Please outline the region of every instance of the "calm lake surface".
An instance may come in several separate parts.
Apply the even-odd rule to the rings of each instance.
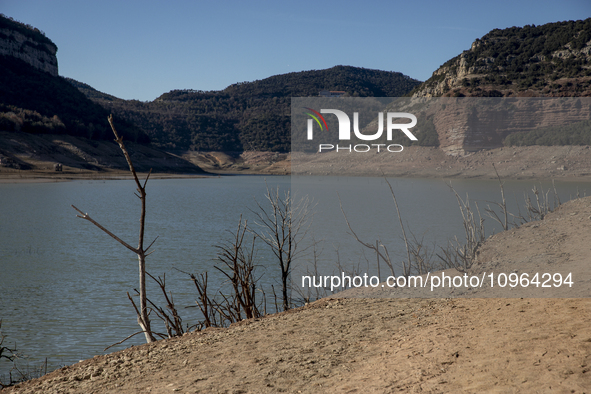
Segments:
[[[118,180],[20,184],[0,184],[0,317],[6,345],[16,344],[19,350],[30,356],[33,366],[48,357],[49,370],[103,353],[104,348],[138,331],[135,313],[126,295],[138,286],[137,257],[90,223],[78,218],[70,205],[74,205],[135,247],[139,228],[139,200],[134,196],[135,182]],[[185,323],[194,324],[199,317],[195,307],[196,291],[188,277],[173,268],[197,274],[208,270],[212,290],[220,286],[223,277],[214,268],[218,244],[230,239],[241,217],[254,223],[255,199],[265,206],[266,187],[290,190],[296,199],[306,195],[316,204],[309,239],[316,240],[319,271],[328,275],[334,271],[336,258],[344,266],[367,272],[373,269],[367,262],[375,260],[355,242],[346,225],[340,205],[358,235],[369,242],[381,239],[393,254],[403,259],[405,254],[398,221],[389,188],[382,178],[229,176],[227,177],[173,180],[150,180],[147,189],[146,243],[158,238],[147,261],[148,271],[155,275],[166,274],[167,283]],[[437,243],[443,245],[454,235],[463,236],[463,229],[456,199],[444,180],[390,179],[406,226],[418,237],[424,236],[427,244]],[[488,201],[501,201],[498,181],[453,180],[453,185],[463,199],[468,192],[472,202],[476,201],[483,213]],[[505,181],[505,190],[510,212],[516,212],[525,192],[530,192],[533,186],[547,190],[552,184],[532,181]],[[262,285],[279,287],[279,273],[268,249],[259,241],[257,256]],[[591,186],[586,183],[555,183],[562,201],[591,194]],[[111,348],[109,352],[145,342],[142,334],[121,345]],[[0,360],[0,374],[6,374],[10,365]],[[499,231],[490,218],[485,220],[489,231]],[[308,263],[312,260],[310,247],[300,260]],[[150,284],[147,295],[155,295],[158,289]],[[160,328],[160,321],[153,319],[155,328]],[[267,305],[268,311],[273,312],[274,306]]]

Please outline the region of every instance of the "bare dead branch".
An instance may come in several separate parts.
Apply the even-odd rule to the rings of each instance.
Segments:
[[[146,253],[156,241],[159,237],[158,235],[150,244],[145,250]]]
[[[498,179],[500,186],[502,201],[501,205],[504,216],[503,228],[505,231],[508,230],[508,223],[507,210],[506,201],[504,193],[504,188],[503,183],[493,162],[492,164]]]
[[[144,182],[144,184],[142,188],[145,189],[147,182],[148,181],[152,171],[152,169],[150,169],[148,173]]]
[[[123,142],[123,137],[118,134],[115,128],[112,114],[108,116],[108,121],[114,134],[116,138],[115,141],[119,144],[120,148],[123,152],[131,172],[134,177],[138,190],[141,194],[144,189],[141,185],[138,178],[129,154]]]
[[[108,350],[110,348],[123,343],[124,342],[129,339],[136,335],[144,333],[142,332],[144,331],[139,331],[135,333],[130,335],[124,339],[105,348],[102,350],[104,351]]]
[[[174,304],[173,295],[166,291],[166,283],[165,274],[161,277],[156,278],[148,272],[145,273],[158,284],[165,299],[166,303],[166,308],[170,311],[170,315],[161,307],[152,302],[148,297],[147,301],[152,305],[154,311],[161,320],[163,320],[169,338],[183,335],[184,331],[182,327],[182,320]]]
[[[376,241],[376,245],[366,242],[360,239],[356,232],[353,229],[347,217],[343,207],[340,197],[337,192],[337,194],[341,211],[343,215],[348,228],[355,239],[359,243],[365,247],[374,251],[378,257],[381,257],[391,270],[392,276],[396,277],[395,272],[394,266],[392,262],[385,246],[381,242],[379,243],[383,250],[385,254],[382,254],[378,246],[378,241]]]
[[[80,215],[75,215],[78,217],[86,220],[90,222],[117,241],[127,248],[133,252],[137,254],[138,253],[138,249],[134,248],[105,228],[97,222],[90,217],[87,213],[83,213],[83,212],[73,205],[71,205],[74,209],[80,213]]]
[[[390,189],[392,197],[394,201],[397,213],[405,244],[407,255],[408,269],[403,262],[403,268],[404,274],[407,278],[410,274],[412,264],[411,259],[409,246],[408,241],[402,220],[400,212],[394,192],[392,186],[384,175],[384,179],[388,185]]]

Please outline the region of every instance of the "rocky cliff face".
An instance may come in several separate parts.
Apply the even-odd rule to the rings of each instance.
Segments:
[[[471,49],[454,58],[434,72],[432,77],[413,93],[413,97],[471,96],[568,96],[574,95],[581,96],[589,96],[589,91],[575,92],[571,89],[567,89],[575,82],[583,82],[585,87],[589,87],[589,78],[584,75],[572,78],[566,77],[556,78],[561,85],[550,83],[549,88],[565,88],[563,89],[525,89],[521,90],[510,83],[500,84],[481,82],[493,72],[504,71],[494,64],[494,58],[477,58],[477,62],[468,62],[467,59],[470,55]],[[548,59],[542,57],[542,61],[548,60],[550,64],[554,58],[559,59],[578,60],[589,65],[591,61],[591,40],[582,49],[574,49],[567,46],[550,54]],[[481,45],[481,41],[477,40],[472,44],[472,48]],[[480,89],[469,88],[475,83]],[[540,62],[540,59],[533,59],[535,64]]]
[[[58,64],[56,55],[57,47],[54,43],[43,35],[39,30],[12,20],[0,15],[0,55],[14,57],[24,61],[37,69],[44,71],[54,76],[58,76]]]
[[[503,146],[503,141],[509,134],[526,132],[537,129],[551,127],[557,130],[566,125],[591,119],[591,98],[481,98],[477,99],[467,98],[459,98],[437,99],[435,114],[433,118],[433,122],[439,135],[441,149],[449,155],[460,156],[477,151],[497,148]]]
[[[538,26],[515,27],[502,30],[495,29],[480,39],[474,41],[470,49],[451,59],[434,72],[430,78],[413,92],[413,97],[576,97],[591,96],[591,18],[583,21],[562,22]],[[526,132],[535,128],[562,123],[552,108],[543,109],[534,112],[521,110],[518,105],[511,117],[511,124],[499,128],[498,121],[494,132],[482,126],[487,123],[487,119],[479,119],[479,128],[474,127],[475,115],[465,112],[465,108],[458,108],[448,114],[439,114],[435,122],[441,148],[450,154],[461,154],[482,149],[501,147],[504,137],[513,132]],[[588,119],[588,108],[577,108],[574,115],[570,109],[563,108],[558,111],[567,111],[576,119]]]

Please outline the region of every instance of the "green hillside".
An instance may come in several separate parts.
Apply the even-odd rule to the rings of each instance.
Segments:
[[[543,96],[591,96],[591,18],[583,20],[551,23],[538,26],[532,25],[493,30],[481,38],[475,40],[470,49],[444,63],[428,80],[411,93],[417,96],[520,96],[528,95]]]
[[[421,82],[399,73],[344,66],[337,66],[329,69],[300,72],[274,76],[259,81],[238,83],[219,91],[175,90],[164,94],[152,102],[116,99],[75,81],[70,81],[90,98],[125,119],[141,127],[149,136],[153,144],[168,149],[210,151],[233,151],[256,150],[287,152],[290,148],[290,97],[317,96],[320,90],[334,90],[345,91],[347,96],[363,97],[386,96],[396,97],[405,95]]]

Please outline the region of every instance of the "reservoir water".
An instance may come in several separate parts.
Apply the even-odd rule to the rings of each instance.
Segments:
[[[135,186],[132,180],[0,184],[0,316],[6,346],[15,344],[21,352],[29,356],[33,367],[47,358],[49,370],[103,353],[104,348],[138,331],[135,313],[126,295],[138,286],[137,257],[90,223],[78,218],[70,205],[74,205],[133,246],[137,245],[140,202],[133,194]],[[333,272],[337,258],[342,266],[363,268],[371,259],[350,234],[343,216],[344,211],[355,232],[370,243],[379,238],[395,254],[404,254],[399,225],[389,188],[382,178],[229,176],[216,178],[149,180],[147,191],[146,244],[159,237],[153,247],[155,252],[147,258],[147,270],[154,275],[166,275],[167,285],[186,324],[195,324],[199,316],[195,305],[196,291],[188,277],[175,269],[193,273],[209,272],[211,288],[218,288],[224,278],[213,268],[220,243],[230,239],[241,217],[254,224],[257,200],[264,207],[266,187],[290,190],[295,199],[306,195],[312,202],[314,215],[307,239],[315,240],[320,272]],[[455,195],[444,180],[390,179],[399,205],[404,225],[418,237],[425,237],[425,244],[444,244],[455,235],[463,237],[463,228]],[[463,199],[468,192],[471,202],[476,202],[483,213],[488,201],[501,201],[498,181],[454,180],[452,185]],[[263,286],[279,285],[280,274],[271,252],[259,241],[257,255],[258,270]],[[535,185],[546,192],[552,184],[532,181],[505,181],[505,191],[510,212],[517,212],[525,194]],[[555,183],[562,202],[591,194],[589,183]],[[143,336],[139,335],[121,345],[111,348],[109,352],[145,342]],[[6,374],[11,364],[0,359],[0,374]],[[488,232],[499,231],[491,219],[486,218]],[[312,248],[308,248],[302,259],[310,262]],[[150,283],[147,295],[155,295],[158,289]]]

